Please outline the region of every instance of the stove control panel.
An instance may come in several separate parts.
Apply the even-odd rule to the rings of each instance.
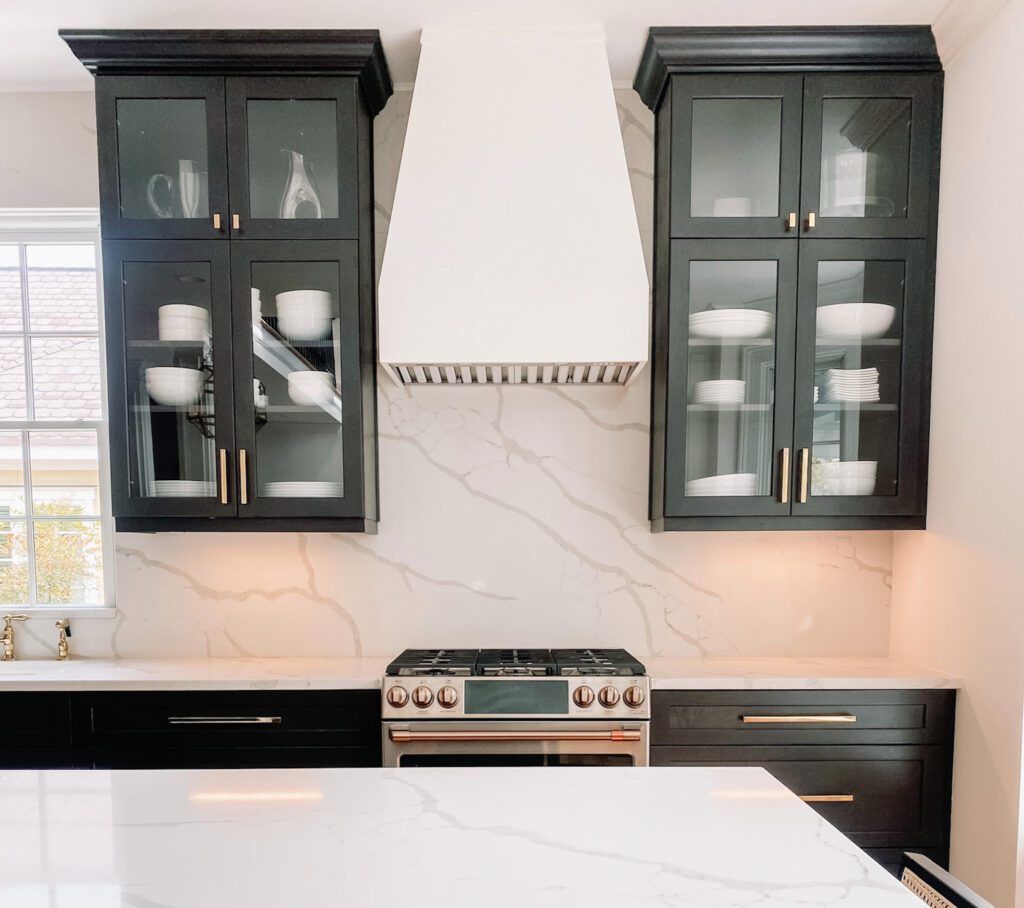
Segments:
[[[384,678],[382,693],[382,718],[405,720],[459,718],[499,719],[520,718],[615,718],[646,719],[650,717],[650,684],[647,676],[575,676],[515,677],[389,676]]]

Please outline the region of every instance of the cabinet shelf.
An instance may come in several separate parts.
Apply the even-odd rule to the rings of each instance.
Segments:
[[[773,338],[689,338],[689,346],[698,348],[703,347],[732,347],[736,346],[753,347],[771,347],[775,342]]]
[[[817,348],[828,347],[861,348],[884,347],[897,347],[901,346],[901,339],[897,338],[884,338],[864,339],[854,338],[843,340],[841,339],[829,340],[825,338],[816,338],[816,344]]]
[[[773,405],[769,404],[734,404],[729,403],[725,404],[687,404],[687,411],[691,413],[745,412],[769,412],[773,409]]]
[[[825,415],[829,413],[857,411],[864,412],[877,412],[896,413],[900,410],[898,404],[874,402],[819,402],[814,405],[816,414]]]

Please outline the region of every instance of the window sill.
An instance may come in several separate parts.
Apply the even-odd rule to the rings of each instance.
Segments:
[[[28,615],[30,619],[41,618],[66,618],[70,620],[89,619],[112,619],[117,617],[117,609],[112,606],[42,606],[21,608],[20,613]],[[12,606],[11,611],[16,610]]]

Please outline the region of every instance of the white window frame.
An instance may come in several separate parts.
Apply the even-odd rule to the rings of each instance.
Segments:
[[[111,510],[106,361],[101,252],[98,209],[85,208],[63,209],[0,209],[0,243],[5,244],[94,244],[96,257],[97,321],[101,407],[100,420],[0,420],[0,430],[95,430],[97,434],[100,511],[99,519],[102,541],[102,575],[104,598],[103,603],[73,604],[6,604],[3,610],[20,611],[39,618],[48,614],[78,618],[115,618],[114,520]],[[31,478],[27,434],[22,441],[26,492],[31,496]],[[36,567],[29,539],[29,572],[34,577]],[[26,361],[26,383],[31,375],[31,363]],[[24,336],[30,336],[29,323],[23,325]],[[27,288],[22,288],[22,300],[25,307]]]

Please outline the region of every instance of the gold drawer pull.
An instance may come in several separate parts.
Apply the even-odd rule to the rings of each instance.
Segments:
[[[744,715],[740,717],[743,724],[849,724],[856,723],[857,719],[855,715],[847,713],[840,714],[794,715]]]
[[[232,215],[232,230],[240,230],[240,215],[236,213]]]
[[[807,503],[808,491],[809,463],[809,448],[802,448],[799,455],[798,470],[798,503]]]
[[[221,230],[221,213],[214,213],[212,217],[213,227],[214,230],[219,231]]]
[[[787,230],[792,230],[796,229],[797,225],[797,212],[791,212],[788,216],[786,227]]]
[[[240,449],[238,454],[239,460],[239,498],[242,505],[248,505],[248,480],[247,453],[245,449]]]
[[[816,213],[812,211],[808,213],[807,222],[807,229],[814,229],[816,226]]]
[[[220,502],[223,504],[229,504],[228,480],[227,449],[221,448],[219,452],[220,464]]]
[[[807,795],[799,796],[800,800],[806,803],[850,803],[854,802],[854,795],[850,794],[833,794],[831,795]]]
[[[779,472],[780,488],[779,499],[781,503],[785,504],[789,502],[790,482],[790,448],[786,447],[781,450]]]

